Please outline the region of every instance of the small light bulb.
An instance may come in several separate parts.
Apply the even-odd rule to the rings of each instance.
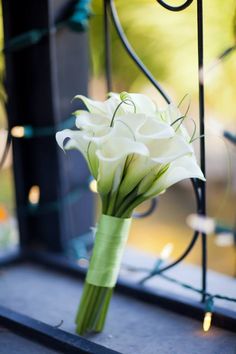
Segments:
[[[40,197],[40,190],[39,186],[35,185],[31,187],[29,192],[28,199],[30,203],[30,204],[34,205],[37,205],[39,201]]]
[[[89,263],[88,259],[84,258],[81,258],[77,260],[77,264],[82,268],[87,268],[89,264]]]
[[[90,190],[94,193],[95,193],[99,192],[97,190],[97,181],[94,179],[90,181],[89,186]]]
[[[221,233],[217,234],[215,240],[215,244],[220,247],[226,247],[233,246],[234,244],[234,236],[233,232],[223,232],[225,233]]]
[[[11,134],[13,137],[20,138],[24,137],[25,133],[25,128],[22,126],[16,126],[11,129]]]
[[[170,256],[173,250],[173,244],[171,243],[169,243],[165,245],[160,254],[160,259],[163,260],[167,260]]]
[[[187,225],[191,227],[192,229],[197,231],[207,233],[205,234],[213,233],[215,229],[215,222],[213,218],[203,216],[196,214],[191,214],[187,217],[186,221]]]
[[[209,330],[211,326],[212,316],[212,312],[206,312],[204,317],[203,324],[203,328],[204,332],[210,331]]]

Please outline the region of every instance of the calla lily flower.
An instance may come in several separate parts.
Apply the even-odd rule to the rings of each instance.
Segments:
[[[205,179],[202,172],[198,165],[196,160],[193,156],[189,155],[190,156],[184,156],[172,162],[163,174],[153,182],[152,186],[144,193],[144,197],[149,199],[154,196],[162,193],[168,188],[174,184],[182,180],[190,178],[198,178],[202,180],[206,180]]]
[[[128,94],[124,92],[120,94],[110,93],[108,98],[105,102],[94,101],[82,95],[75,96],[83,101],[89,111],[82,110],[75,112],[77,130],[71,130],[67,129],[57,133],[56,138],[59,145],[63,150],[76,149],[82,153],[86,160],[92,175],[97,181],[97,187],[105,206],[103,211],[119,216],[126,215],[125,209],[130,210],[140,202],[164,192],[169,187],[180,180],[193,177],[205,180],[197,162],[188,132],[184,126],[184,118],[179,109],[172,104],[168,105],[165,110],[158,110],[157,106],[146,96],[141,94]]]
[[[120,167],[120,170],[123,170],[127,157],[132,154],[136,154],[139,156],[148,156],[149,152],[145,145],[127,138],[117,137],[112,137],[112,145],[110,141],[105,142],[101,147],[96,153],[99,161],[98,176],[98,191],[102,194],[107,194],[111,191],[114,178],[116,170]],[[116,181],[115,185],[113,189],[118,189],[120,181]]]

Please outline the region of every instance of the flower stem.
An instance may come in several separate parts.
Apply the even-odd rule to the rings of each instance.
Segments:
[[[76,318],[76,326],[77,324],[76,332],[81,335],[90,332],[99,332],[103,329],[111,297],[113,292],[113,288],[109,288],[97,286],[85,282],[85,285],[83,291],[82,297]]]

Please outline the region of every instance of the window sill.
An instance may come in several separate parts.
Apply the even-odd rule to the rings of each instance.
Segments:
[[[207,333],[202,333],[201,322],[137,300],[115,292],[111,305],[105,329],[103,333],[86,337],[91,341],[125,354],[137,353],[142,354],[170,353],[179,354],[198,354],[202,352],[216,354],[224,352],[228,354],[233,354],[236,343],[235,337],[233,333],[214,327]],[[18,264],[19,265],[4,268],[1,272],[1,280],[0,303],[4,306],[54,327],[62,323],[60,329],[73,334],[75,330],[74,319],[82,289],[82,281],[73,277],[50,270],[42,266],[28,263]]]

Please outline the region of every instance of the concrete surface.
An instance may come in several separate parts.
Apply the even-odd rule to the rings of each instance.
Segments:
[[[59,353],[59,352],[48,348],[38,343],[33,342],[28,339],[27,339],[9,331],[6,328],[0,327],[0,353],[3,354],[54,354]]]
[[[128,298],[119,294],[114,294],[110,308],[105,329],[102,334],[90,336],[89,339],[100,344],[118,351],[124,354],[223,354],[236,354],[236,338],[235,334],[213,327],[207,334],[203,333],[200,322],[136,300]],[[47,270],[42,267],[29,264],[24,264],[1,270],[0,276],[0,304],[53,326],[58,325],[63,319],[62,329],[69,332],[74,333],[74,320],[82,289],[82,283],[74,278]],[[14,342],[21,339],[12,337],[10,350],[6,354],[14,353]],[[8,337],[0,335],[0,349],[6,342]],[[32,353],[27,348],[27,353]]]

